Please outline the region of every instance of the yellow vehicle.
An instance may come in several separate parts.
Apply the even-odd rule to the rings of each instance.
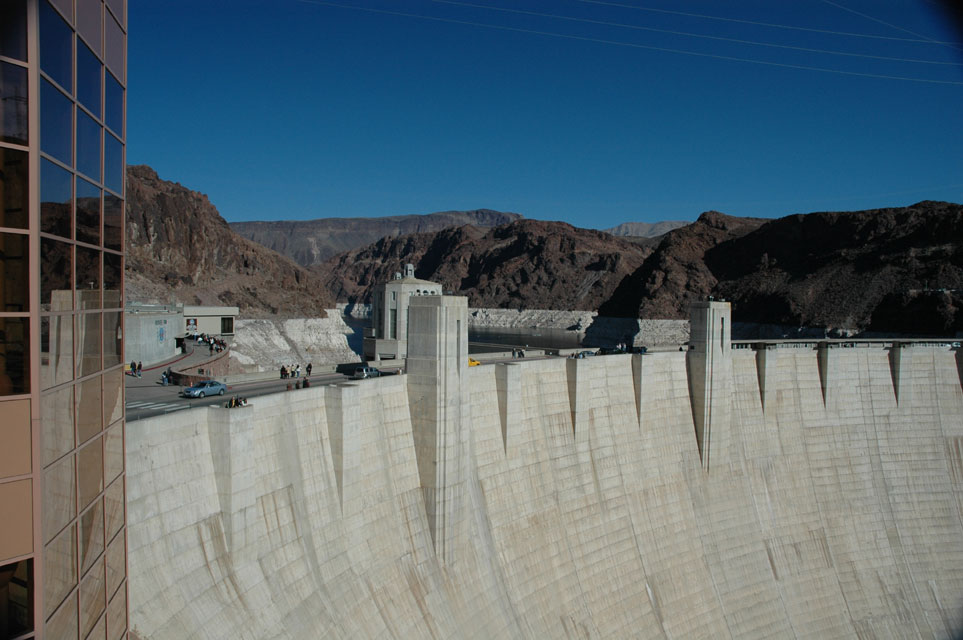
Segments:
[[[481,364],[479,361],[472,358],[469,358],[468,367],[477,366]]]

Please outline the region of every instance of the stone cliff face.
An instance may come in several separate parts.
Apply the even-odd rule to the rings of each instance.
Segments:
[[[128,167],[126,292],[129,301],[170,303],[172,298],[181,303],[240,306],[242,314],[248,316],[282,315],[292,317],[318,317],[335,306],[314,275],[281,255],[234,234],[205,195],[190,190],[178,184],[162,180],[152,168],[145,166]]]
[[[302,221],[264,221],[231,223],[231,229],[243,236],[289,257],[303,266],[318,264],[339,253],[359,248],[385,237],[395,237],[408,234],[434,232],[453,227],[471,225],[482,228],[489,228],[511,222],[520,218],[519,214],[480,209],[468,211],[449,211],[423,215],[411,215],[374,218],[330,218]]]
[[[374,286],[387,280],[406,263],[415,264],[417,277],[442,283],[444,289],[468,296],[471,307],[594,310],[611,295],[621,280],[638,267],[651,250],[598,231],[575,228],[565,223],[519,220],[487,231],[468,226],[438,232],[383,239],[367,247],[339,255],[317,268],[324,275],[330,292],[340,300],[352,302],[368,301]]]

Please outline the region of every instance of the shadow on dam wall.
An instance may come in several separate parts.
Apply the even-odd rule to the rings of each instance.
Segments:
[[[460,369],[468,404],[457,450],[436,473],[455,479],[441,498],[424,490],[424,442],[413,427],[412,374],[259,397],[251,407],[194,409],[127,425],[127,464],[130,626],[135,638],[594,638],[951,637],[963,630],[963,405],[958,352],[946,347],[902,347],[896,368],[889,348],[732,350],[727,356],[729,390],[715,399],[711,444],[697,442],[690,363],[681,352],[534,361]],[[429,522],[426,502],[444,500]],[[440,530],[447,536],[444,555],[437,551]],[[709,465],[699,446],[713,451]]]

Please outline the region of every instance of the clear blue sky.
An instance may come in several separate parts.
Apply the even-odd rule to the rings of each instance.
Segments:
[[[451,2],[425,0],[164,0],[130,0],[127,162],[152,165],[161,176],[207,194],[227,221],[397,215],[456,209],[491,208],[596,229],[624,222],[693,219],[709,208],[740,216],[776,217],[801,212],[901,206],[928,199],[963,202],[963,40],[958,23],[934,0],[620,0],[483,0]]]

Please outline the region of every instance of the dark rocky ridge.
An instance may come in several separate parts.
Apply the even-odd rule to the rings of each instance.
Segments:
[[[373,287],[387,280],[406,263],[415,264],[417,277],[441,283],[444,289],[468,296],[470,307],[594,310],[613,293],[619,282],[638,267],[651,250],[595,230],[579,229],[565,223],[521,219],[486,231],[471,225],[437,232],[382,239],[368,247],[344,253],[315,268],[325,279],[331,293],[340,300],[352,302],[368,301]]]
[[[315,275],[281,255],[235,234],[205,195],[190,190],[176,183],[161,180],[153,169],[144,165],[127,167],[127,215],[126,222],[127,256],[125,292],[128,301],[239,306],[242,314],[248,317],[275,315],[290,317],[324,317],[326,308],[333,308],[333,301]]]
[[[486,209],[467,211],[448,211],[422,215],[409,215],[374,218],[329,218],[301,221],[260,221],[231,223],[231,228],[242,236],[287,256],[303,266],[318,264],[337,254],[362,247],[385,237],[394,237],[416,233],[434,232],[453,227],[468,225],[484,228],[489,228],[508,223],[521,218],[518,214],[500,212]]]
[[[963,316],[960,312],[963,292],[963,205],[926,201],[907,207],[851,212],[821,212],[776,219],[743,236],[713,248],[706,253],[706,265],[720,281],[711,293],[732,300],[739,317],[783,324],[866,329],[871,331],[945,335],[963,331]]]
[[[796,215],[774,220],[735,217],[708,211],[691,224],[669,232],[652,248],[560,223],[521,221],[485,232],[471,227],[383,240],[367,247],[337,256],[318,268],[338,300],[367,301],[372,286],[387,279],[406,262],[415,263],[418,276],[441,282],[446,288],[468,296],[471,306],[593,310],[607,316],[686,319],[690,302],[711,296],[732,300],[735,319],[741,322],[947,336],[963,333],[963,206],[949,203],[922,202],[909,207],[861,211]]]

